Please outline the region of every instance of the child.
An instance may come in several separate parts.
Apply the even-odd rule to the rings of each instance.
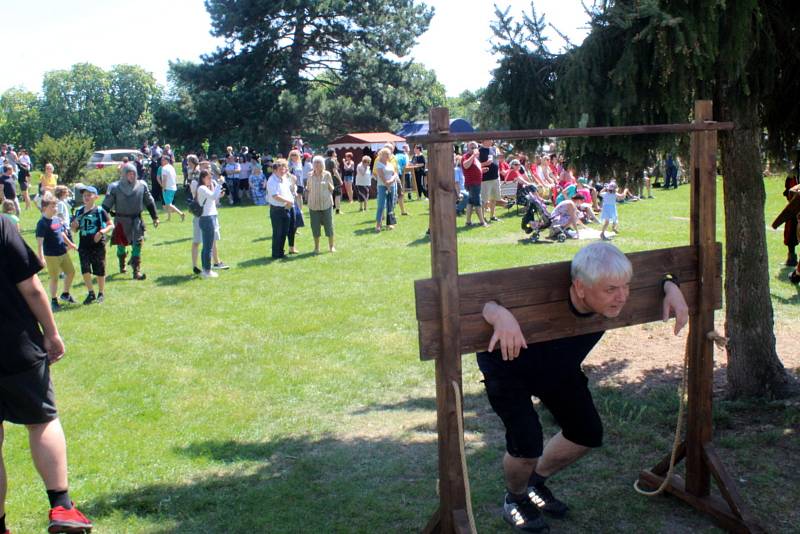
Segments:
[[[70,294],[70,289],[75,273],[74,267],[68,253],[68,249],[77,249],[76,245],[69,239],[66,227],[57,215],[57,199],[48,191],[42,198],[42,217],[37,224],[36,235],[38,242],[38,255],[42,263],[46,265],[50,277],[49,286],[51,298],[51,307],[53,311],[59,311],[61,307],[58,302],[57,296],[58,282],[60,273],[65,273],[64,290],[60,297],[61,301],[72,304],[77,303]]]
[[[106,255],[105,236],[113,232],[114,226],[108,213],[101,207],[94,207],[98,196],[96,188],[89,186],[84,186],[80,188],[83,204],[76,212],[72,225],[72,230],[79,233],[79,244],[78,251],[81,271],[88,293],[82,304],[86,305],[96,302],[101,303],[104,299],[105,277],[105,259]],[[92,273],[97,277],[98,292],[96,297],[92,283]]]
[[[71,219],[70,192],[68,187],[59,184],[55,189],[54,194],[57,201],[57,207],[56,205],[57,214],[66,228],[70,229]]]
[[[10,219],[18,231],[20,231],[19,217],[15,214],[16,212],[16,205],[12,200],[6,199],[2,203],[2,216]]]
[[[604,186],[599,195],[602,200],[602,209],[600,219],[603,223],[603,227],[601,231],[601,240],[611,240],[604,234],[610,221],[612,223],[612,229],[616,234],[618,231],[617,200],[624,200],[625,195],[617,195],[617,187],[616,182],[612,181]]]

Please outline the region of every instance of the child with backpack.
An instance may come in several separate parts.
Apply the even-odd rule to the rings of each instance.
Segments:
[[[104,300],[105,280],[106,236],[113,232],[114,226],[108,213],[100,206],[94,206],[98,196],[96,188],[89,186],[84,186],[79,189],[83,203],[76,212],[72,224],[72,230],[79,233],[79,242],[78,251],[81,271],[88,293],[83,302],[86,305],[96,302],[100,303]],[[97,277],[98,293],[95,295],[92,279],[93,274]]]

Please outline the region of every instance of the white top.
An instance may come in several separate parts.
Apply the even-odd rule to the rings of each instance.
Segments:
[[[219,198],[222,191],[222,185],[218,183],[215,186],[213,191],[203,184],[197,188],[197,201],[203,208],[202,216],[206,216],[217,215],[218,213],[216,202]]]
[[[31,170],[31,161],[30,157],[26,154],[24,155],[19,157],[19,163],[26,165],[28,170]]]
[[[270,175],[267,183],[268,201],[270,205],[281,207],[286,207],[284,202],[273,198],[275,194],[287,199],[292,199],[294,196],[291,190],[291,180],[286,174],[282,180],[274,173]]]
[[[393,166],[391,164],[378,161],[376,165],[376,177],[378,184],[382,186],[387,187],[392,185],[393,181],[389,182],[391,181],[395,174]]]
[[[305,185],[305,178],[303,166],[301,162],[289,162],[289,173],[295,176],[297,180],[297,186],[304,187]]]
[[[65,226],[70,227],[70,210],[69,206],[67,202],[63,200],[59,200],[57,203],[57,213],[59,218],[64,222]]]
[[[252,165],[250,161],[246,161],[240,164],[240,171],[239,178],[243,180],[248,180],[252,170]]]
[[[168,165],[162,167],[161,172],[161,177],[164,190],[177,191],[177,177],[175,169],[171,164],[166,164]]]
[[[356,173],[355,184],[358,186],[365,186],[369,187],[371,185],[372,175],[371,170],[369,165],[365,165],[364,163],[360,163],[356,169]]]

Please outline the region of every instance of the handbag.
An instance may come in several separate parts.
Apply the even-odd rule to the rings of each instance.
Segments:
[[[188,208],[192,215],[196,217],[201,217],[203,213],[203,206],[195,198],[191,198],[188,204]]]

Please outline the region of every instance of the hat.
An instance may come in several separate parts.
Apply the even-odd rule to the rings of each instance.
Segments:
[[[91,186],[83,185],[81,184],[76,188],[78,192],[82,192],[87,191],[95,195],[99,194],[98,193],[97,189],[95,187]]]
[[[310,159],[314,156],[310,153],[306,152],[303,155],[304,159]]]

